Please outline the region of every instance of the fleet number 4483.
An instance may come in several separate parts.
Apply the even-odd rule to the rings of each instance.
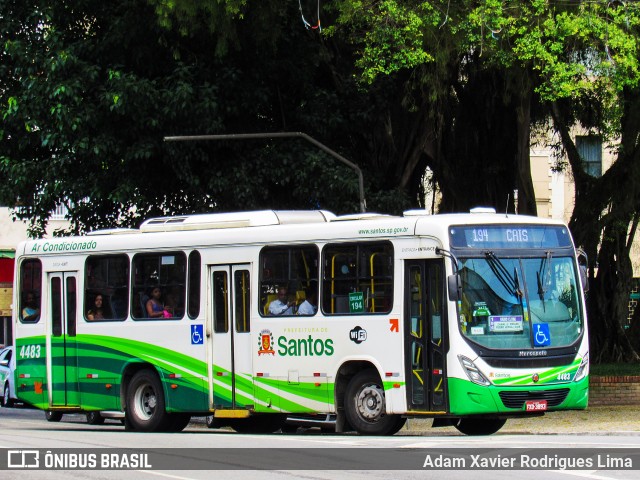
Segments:
[[[41,354],[41,345],[23,345],[20,350],[20,358],[40,358]]]

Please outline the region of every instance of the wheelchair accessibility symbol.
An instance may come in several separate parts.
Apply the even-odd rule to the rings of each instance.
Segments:
[[[549,325],[547,324],[534,324],[535,329],[534,336],[534,346],[549,346],[551,343]]]
[[[205,343],[204,342],[203,329],[203,325],[201,325],[195,324],[191,326],[191,344],[196,345]]]

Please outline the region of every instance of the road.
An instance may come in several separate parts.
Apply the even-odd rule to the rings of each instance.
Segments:
[[[120,422],[109,420],[102,426],[88,426],[83,415],[66,415],[60,423],[47,423],[41,411],[17,408],[0,410],[0,449],[39,451],[42,463],[47,451],[61,468],[93,460],[98,467],[104,453],[117,452],[110,467],[130,467],[128,470],[73,469],[59,470],[46,469],[30,470],[11,468],[0,473],[3,480],[31,478],[50,480],[77,478],[97,480],[116,479],[152,480],[162,478],[181,480],[211,479],[213,469],[225,479],[344,479],[349,480],[428,479],[467,480],[471,476],[475,479],[511,480],[515,477],[539,480],[569,480],[576,477],[593,480],[629,480],[637,478],[640,467],[640,424],[634,410],[620,412],[619,417],[627,421],[604,429],[616,416],[604,410],[598,415],[581,412],[548,415],[541,419],[510,421],[500,433],[486,437],[465,437],[450,429],[427,429],[425,421],[410,421],[409,426],[393,437],[365,437],[352,434],[325,434],[315,430],[300,431],[296,434],[242,435],[226,429],[210,430],[201,422],[192,422],[184,432],[177,434],[154,434],[126,432]],[[588,461],[585,469],[561,469],[563,462]],[[525,456],[529,461],[522,470],[510,470],[508,464],[515,459],[517,467]],[[539,461],[556,462],[551,468],[531,469],[532,465],[546,467]],[[620,449],[634,449],[632,457],[621,458]],[[453,466],[440,471],[436,469],[438,462],[451,462]],[[9,459],[0,458],[0,466],[9,464]],[[607,462],[612,462],[617,469],[606,469]],[[617,468],[627,466],[630,461],[634,470]],[[0,455],[9,455],[9,450],[0,450]],[[595,452],[601,453],[601,460],[596,461]],[[602,424],[595,422],[596,417],[603,417]]]

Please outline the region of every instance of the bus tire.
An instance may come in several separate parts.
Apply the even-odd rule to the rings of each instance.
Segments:
[[[455,421],[455,419],[452,423],[457,430],[466,435],[473,436],[491,435],[500,430],[506,424],[506,419],[494,418],[462,418]]]
[[[191,415],[183,413],[173,413],[168,415],[169,419],[168,424],[165,431],[171,433],[177,433],[183,431],[187,427],[191,420]]]
[[[165,409],[165,401],[161,382],[157,375],[153,372],[149,370],[140,370],[134,375],[127,388],[126,403],[127,412],[126,417],[133,430],[147,432],[159,432],[164,430],[169,427],[170,420]]]
[[[285,422],[287,416],[278,414],[264,414],[242,419],[235,419],[231,422],[231,426],[237,433],[265,434],[273,433],[281,429]]]
[[[86,413],[86,420],[88,424],[93,425],[101,425],[105,423],[105,418],[101,415],[99,411],[92,411]]]
[[[45,410],[45,417],[48,422],[60,422],[62,418],[63,414],[60,412],[53,411],[49,410]]]
[[[368,369],[359,372],[351,379],[346,389],[344,406],[347,420],[352,427],[360,434],[367,435],[392,435],[401,429],[406,420],[397,415],[386,415],[385,395],[380,378],[376,371],[372,369]]]
[[[2,403],[2,407],[7,408],[12,407],[13,405],[13,400],[10,396],[10,391],[9,384],[7,381],[4,386],[3,392]]]
[[[208,428],[213,429],[217,429],[223,427],[223,423],[213,415],[210,415],[206,416],[205,420],[207,427]]]

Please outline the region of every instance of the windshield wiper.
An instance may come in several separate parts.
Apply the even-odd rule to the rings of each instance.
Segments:
[[[541,260],[541,264],[540,269],[536,274],[537,278],[538,293],[539,297],[542,302],[544,312],[544,298],[551,284],[551,266],[552,254],[551,250],[546,252],[546,257]]]
[[[522,290],[520,288],[520,283],[517,269],[518,268],[514,267],[514,272],[513,276],[514,282],[515,292],[515,296],[519,299],[519,303],[522,304],[523,294]]]
[[[509,293],[514,296],[521,296],[518,283],[516,281],[511,275],[500,259],[491,251],[486,251],[485,255],[488,261],[489,266],[500,282]],[[520,295],[517,293],[520,292]]]

